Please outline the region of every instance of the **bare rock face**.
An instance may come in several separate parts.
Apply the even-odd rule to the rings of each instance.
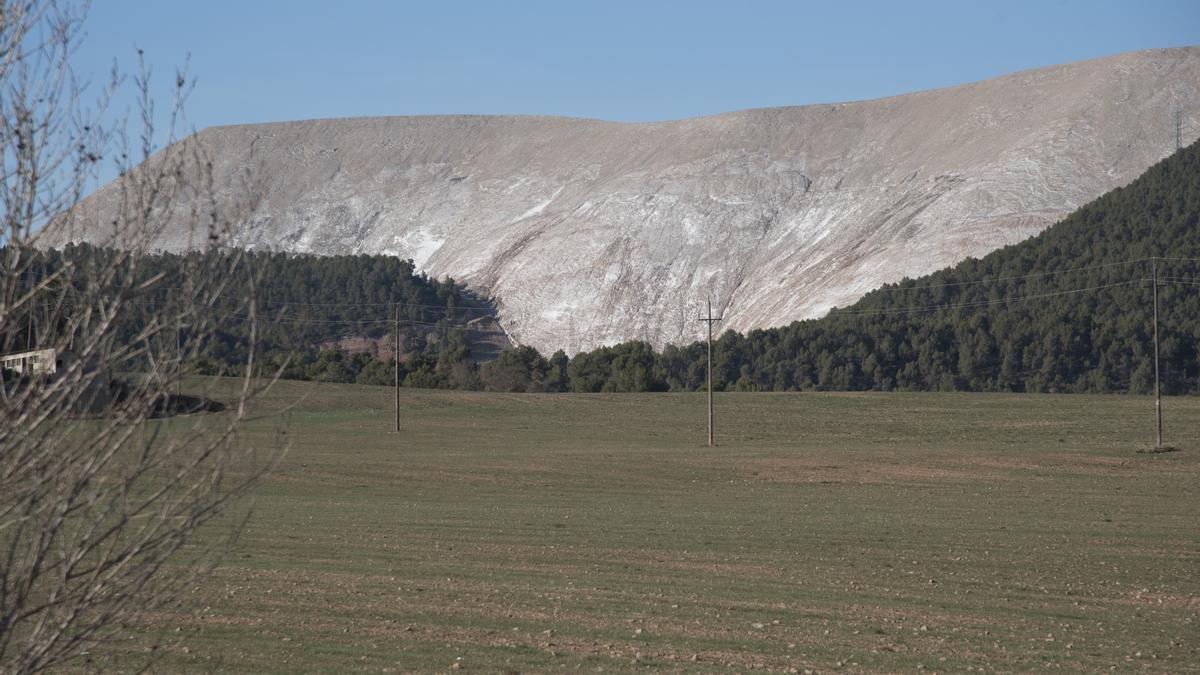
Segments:
[[[213,158],[218,187],[249,171],[262,181],[260,200],[235,237],[239,246],[321,254],[372,253],[406,256],[432,276],[451,276],[496,299],[505,328],[515,340],[548,352],[561,347],[571,352],[639,338],[657,344],[690,342],[703,334],[696,317],[708,296],[726,319],[720,327],[745,331],[817,316],[884,283],[916,276],[1030,237],[1078,206],[1132,179],[1175,149],[1176,111],[1181,109],[1184,144],[1200,137],[1200,47],[1149,51],[1026,72],[963,86],[864,102],[753,110],[672,122],[637,124],[544,117],[439,116],[323,120],[212,128],[196,136]],[[103,214],[116,191],[110,185],[81,205],[71,239],[104,242]],[[193,242],[179,208],[156,245],[177,252]]]

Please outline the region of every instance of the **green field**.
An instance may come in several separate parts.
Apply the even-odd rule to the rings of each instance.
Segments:
[[[404,433],[391,433],[393,392],[385,388],[283,382],[260,407],[270,410],[300,400],[292,411],[258,426],[286,422],[291,448],[257,494],[251,522],[225,564],[174,611],[149,616],[147,625],[168,629],[157,670],[320,671],[509,671],[638,669],[815,671],[902,670],[1200,670],[1200,398],[1166,400],[1167,439],[1182,452],[1137,454],[1152,438],[1153,400],[1138,397],[956,394],[718,394],[718,448],[705,447],[704,394],[516,395],[404,390]]]

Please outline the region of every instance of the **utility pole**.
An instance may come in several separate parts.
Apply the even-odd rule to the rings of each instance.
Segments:
[[[703,317],[699,317],[699,320],[707,323],[708,338],[707,341],[707,380],[708,430],[708,446],[714,446],[714,424],[712,362],[712,338],[713,324],[722,320],[722,317],[713,318],[711,308],[711,296],[707,303],[707,315]]]
[[[181,347],[181,318],[177,317],[176,334],[176,391],[177,397],[182,397],[182,389],[181,380],[183,355]]]
[[[394,354],[394,378],[395,400],[395,431],[400,432],[400,378],[399,373],[400,351],[400,316],[399,305],[395,304],[395,318],[393,342]]]
[[[1154,366],[1155,388],[1156,428],[1156,448],[1161,448],[1163,444],[1162,429],[1162,419],[1160,382],[1159,349],[1158,292],[1157,258],[1153,258],[1152,263],[1153,305],[1153,316]]]

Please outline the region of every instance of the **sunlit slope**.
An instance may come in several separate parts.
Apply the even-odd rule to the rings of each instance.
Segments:
[[[496,299],[505,328],[517,339],[545,351],[582,349],[629,339],[684,343],[697,336],[696,310],[709,294],[726,319],[722,327],[743,330],[784,324],[848,304],[879,284],[923,274],[1028,237],[1084,203],[1131,180],[1175,148],[1175,112],[1181,109],[1183,142],[1200,137],[1200,47],[1139,52],[1026,72],[968,85],[863,102],[754,110],[671,122],[636,124],[544,117],[430,116],[301,121],[207,129],[196,136],[213,159],[219,200],[232,201],[244,178],[261,189],[235,240],[242,245],[312,253],[385,253],[411,257],[429,275],[451,276]],[[103,214],[116,193],[110,186],[85,204],[66,238],[104,240]],[[157,243],[177,251],[190,241],[182,207]]]

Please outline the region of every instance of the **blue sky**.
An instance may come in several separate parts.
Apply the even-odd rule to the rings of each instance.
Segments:
[[[126,70],[134,64],[134,44],[144,49],[162,88],[189,53],[197,87],[187,107],[190,127],[325,117],[454,113],[545,114],[633,121],[673,119],[748,108],[865,99],[963,83],[1030,68],[1109,55],[1131,50],[1200,44],[1200,0],[989,2],[755,2],[498,1],[493,2],[259,1],[100,0],[91,8],[86,40],[74,59],[77,72],[102,79],[115,57]]]

